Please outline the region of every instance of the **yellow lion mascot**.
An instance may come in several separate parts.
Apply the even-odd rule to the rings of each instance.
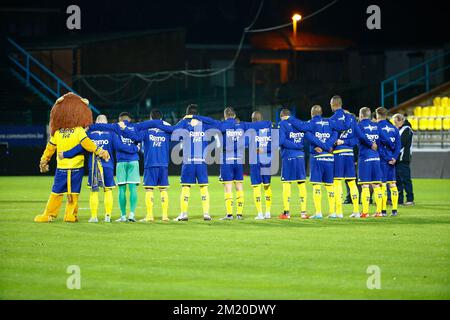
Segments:
[[[100,148],[90,139],[87,136],[85,128],[93,123],[93,119],[92,112],[88,106],[89,101],[73,93],[68,93],[58,99],[52,108],[50,116],[50,125],[51,137],[41,158],[39,166],[41,173],[45,173],[49,171],[49,167],[48,163],[55,152],[63,152],[71,149],[80,143],[85,150],[94,153],[101,158],[108,161],[110,157],[107,151]],[[81,188],[82,179],[84,174],[84,155],[80,154],[72,158],[62,159],[57,158],[57,167],[51,194],[46,206],[44,213],[35,217],[34,222],[52,222],[57,216],[63,200],[63,195],[67,194],[67,201],[64,218],[65,222],[78,222],[78,199]]]

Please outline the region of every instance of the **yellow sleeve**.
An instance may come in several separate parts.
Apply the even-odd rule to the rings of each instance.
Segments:
[[[98,148],[96,144],[88,137],[87,136],[81,140],[80,143],[81,144],[83,148],[89,152],[96,152]]]
[[[98,148],[96,144],[88,137],[84,128],[79,127],[75,130],[77,130],[77,138],[82,147],[89,152],[96,152]]]
[[[50,139],[50,140],[47,144],[46,149],[45,149],[43,154],[41,157],[41,161],[50,161],[51,157],[52,157],[56,150],[56,144],[52,143],[52,139]]]

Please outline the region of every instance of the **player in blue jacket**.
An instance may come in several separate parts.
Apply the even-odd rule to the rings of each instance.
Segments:
[[[342,122],[334,122],[333,120],[322,118],[322,109],[320,105],[316,105],[311,108],[311,115],[312,119],[305,124],[303,121],[291,117],[287,120],[298,130],[307,130],[306,137],[311,143],[310,154],[311,152],[310,167],[310,180],[313,185],[313,196],[316,212],[311,218],[322,219],[322,214],[321,203],[322,199],[321,192],[321,187],[322,183],[326,187],[329,206],[329,218],[343,218],[342,214],[336,215],[335,208],[334,175],[334,156],[332,152],[337,138],[337,131],[348,129],[350,124],[349,120]]]
[[[290,219],[291,183],[296,182],[299,190],[300,206],[301,211],[299,216],[303,219],[309,219],[306,210],[307,201],[306,178],[306,174],[304,154],[304,141],[311,139],[324,148],[326,147],[317,139],[313,136],[307,134],[313,127],[311,123],[297,119],[292,117],[289,109],[282,109],[280,113],[281,120],[279,124],[279,145],[282,165],[281,172],[283,203],[283,211],[279,216],[280,219]]]
[[[149,121],[136,124],[140,129],[144,128],[155,127],[166,132],[171,135],[171,141],[182,141],[183,158],[180,182],[182,187],[180,201],[181,212],[179,216],[173,220],[178,221],[188,221],[188,208],[191,186],[194,185],[199,185],[202,202],[203,217],[205,221],[211,220],[210,211],[209,213],[210,205],[208,186],[208,176],[205,150],[208,145],[208,136],[207,131],[211,129],[211,126],[191,118],[198,114],[198,106],[194,104],[190,104],[187,108],[185,117],[177,124],[173,126],[156,123]]]
[[[111,156],[110,161],[105,161],[92,154],[89,155],[88,166],[89,170],[88,177],[88,185],[91,189],[90,197],[89,204],[90,202],[91,217],[89,222],[98,222],[99,190],[101,186],[104,190],[105,222],[110,222],[112,213],[113,203],[112,189],[115,188],[114,173],[114,155],[119,152],[132,155],[139,151],[137,145],[126,145],[119,143],[117,134],[110,131],[88,130],[88,137],[98,146],[108,151]],[[67,151],[58,154],[58,158],[72,158],[84,151],[81,145],[78,145]],[[96,120],[96,124],[107,124],[107,119],[105,115],[99,115]]]
[[[301,132],[306,129],[304,128],[297,129],[288,121],[291,117],[291,113],[289,109],[282,109],[280,113],[280,121],[278,126],[279,130],[279,144],[281,159],[281,175],[282,187],[283,211],[279,216],[280,219],[290,219],[291,185],[291,183],[297,183],[299,191],[301,218],[306,219],[308,218],[306,210],[307,201],[306,180],[306,174],[304,154],[304,146],[305,132]]]
[[[140,220],[140,222],[149,222],[154,221],[153,206],[154,208],[154,190],[159,188],[162,211],[162,221],[169,221],[168,213],[169,203],[169,199],[167,190],[169,186],[168,171],[170,143],[171,134],[166,130],[160,129],[171,127],[168,123],[163,121],[161,111],[157,109],[152,109],[150,113],[150,121],[146,121],[141,123],[135,123],[132,128],[125,126],[125,123],[118,123],[121,127],[123,136],[131,139],[136,142],[141,143],[144,153],[144,177],[143,185],[146,191],[145,195],[146,213],[146,217]]]
[[[122,152],[119,148],[116,154],[116,177],[119,188],[119,204],[121,212],[121,216],[116,222],[123,222],[127,221],[135,222],[135,213],[137,205],[138,196],[137,195],[137,187],[140,183],[139,162],[139,156],[138,152],[132,153],[133,154]],[[135,141],[122,135],[121,129],[117,123],[113,124],[95,124],[90,127],[90,130],[98,130],[105,131],[109,130],[114,132],[118,135],[120,143],[126,146],[131,146],[135,144]],[[127,112],[122,112],[119,116],[119,122],[124,122],[126,126],[134,130],[134,125],[131,121],[131,115]],[[126,196],[127,184],[130,195],[130,211],[127,219],[126,209],[127,201]]]
[[[370,185],[372,185],[375,197],[376,209],[375,217],[382,217],[382,192],[381,188],[382,176],[380,161],[380,155],[378,151],[378,147],[380,144],[380,136],[377,123],[371,121],[371,110],[366,107],[360,108],[359,116],[360,122],[354,126],[354,129],[359,141],[358,177],[358,183],[362,185],[361,197],[362,207],[362,212],[360,216],[356,215],[353,217],[360,218],[358,217],[365,218],[369,217],[370,190],[369,189]]]
[[[336,204],[336,213],[338,216],[343,214],[343,210],[342,206],[343,200],[343,196],[342,179],[346,182],[349,188],[351,199],[353,206],[353,211],[352,216],[359,215],[359,191],[356,182],[356,176],[354,158],[354,146],[357,145],[358,141],[354,132],[352,129],[356,120],[352,115],[342,109],[342,98],[339,96],[332,96],[330,103],[331,108],[334,113],[329,119],[339,123],[347,121],[351,121],[349,130],[339,131],[338,138],[333,152],[334,156],[334,184]]]
[[[398,129],[391,123],[387,120],[388,110],[383,107],[376,108],[376,114],[381,141],[379,148],[379,152],[381,159],[382,183],[382,191],[383,195],[382,208],[382,215],[386,217],[387,205],[387,200],[388,196],[387,191],[387,184],[389,184],[389,189],[391,194],[392,206],[392,211],[391,216],[396,216],[398,207],[398,197],[399,199],[398,190],[396,184],[396,179],[395,164],[401,149],[401,141]]]
[[[271,189],[272,141],[272,128],[263,128],[255,131],[255,135],[249,134],[247,144],[249,149],[250,167],[250,177],[253,190],[254,201],[257,211],[256,221],[257,220],[271,219],[272,190]],[[251,117],[253,122],[263,121],[262,113],[258,111],[254,111]],[[262,188],[264,188],[265,204],[265,212],[263,215],[262,202]]]
[[[220,167],[220,180],[224,185],[226,216],[220,220],[233,220],[233,182],[236,190],[236,202],[237,206],[236,213],[236,219],[242,219],[244,203],[243,178],[243,164],[245,160],[245,141],[246,131],[249,129],[257,130],[271,127],[271,121],[245,122],[236,121],[236,114],[233,108],[228,107],[224,109],[224,121],[215,120],[208,117],[200,116],[193,116],[194,119],[197,119],[207,124],[211,125],[222,133],[222,150],[223,154]]]

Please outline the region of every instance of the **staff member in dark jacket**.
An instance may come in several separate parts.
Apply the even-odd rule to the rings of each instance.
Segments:
[[[401,139],[401,151],[399,156],[396,162],[396,177],[399,194],[399,204],[404,204],[402,205],[409,206],[414,205],[414,200],[413,187],[411,178],[411,174],[410,165],[412,152],[411,151],[413,135],[414,133],[409,122],[405,118],[402,114],[397,113],[393,116],[394,124],[399,130],[400,135]],[[406,202],[404,202],[404,189],[406,192]]]

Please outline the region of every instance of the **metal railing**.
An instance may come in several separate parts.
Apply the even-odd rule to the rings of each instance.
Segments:
[[[69,86],[63,81],[12,39],[7,37],[8,44],[10,45],[8,57],[12,63],[11,70],[14,75],[24,82],[26,86],[31,87],[45,102],[51,106],[56,99],[66,92],[72,92],[77,94],[75,90]],[[99,114],[100,112],[96,107],[89,103],[89,106],[95,113]],[[50,81],[54,81],[55,87],[50,86]],[[44,78],[48,78],[49,82],[47,82]]]
[[[450,131],[446,130],[441,130],[439,131],[415,131],[413,142],[413,147],[419,149],[427,148],[440,149],[446,149],[450,148]]]
[[[430,78],[439,74],[450,68],[450,63],[445,66],[445,58],[450,55],[450,50],[435,56],[421,63],[406,70],[396,74],[392,76],[381,82],[381,106],[385,106],[386,98],[393,96],[393,106],[398,106],[398,93],[412,86],[421,82],[424,82],[424,92],[430,91]],[[423,75],[412,81],[408,81],[408,82],[400,86],[399,80],[400,78],[411,75],[412,73],[419,71],[423,71]],[[444,66],[432,69],[432,64],[440,60],[441,58]],[[386,92],[386,86],[391,84],[393,89],[392,91]]]

